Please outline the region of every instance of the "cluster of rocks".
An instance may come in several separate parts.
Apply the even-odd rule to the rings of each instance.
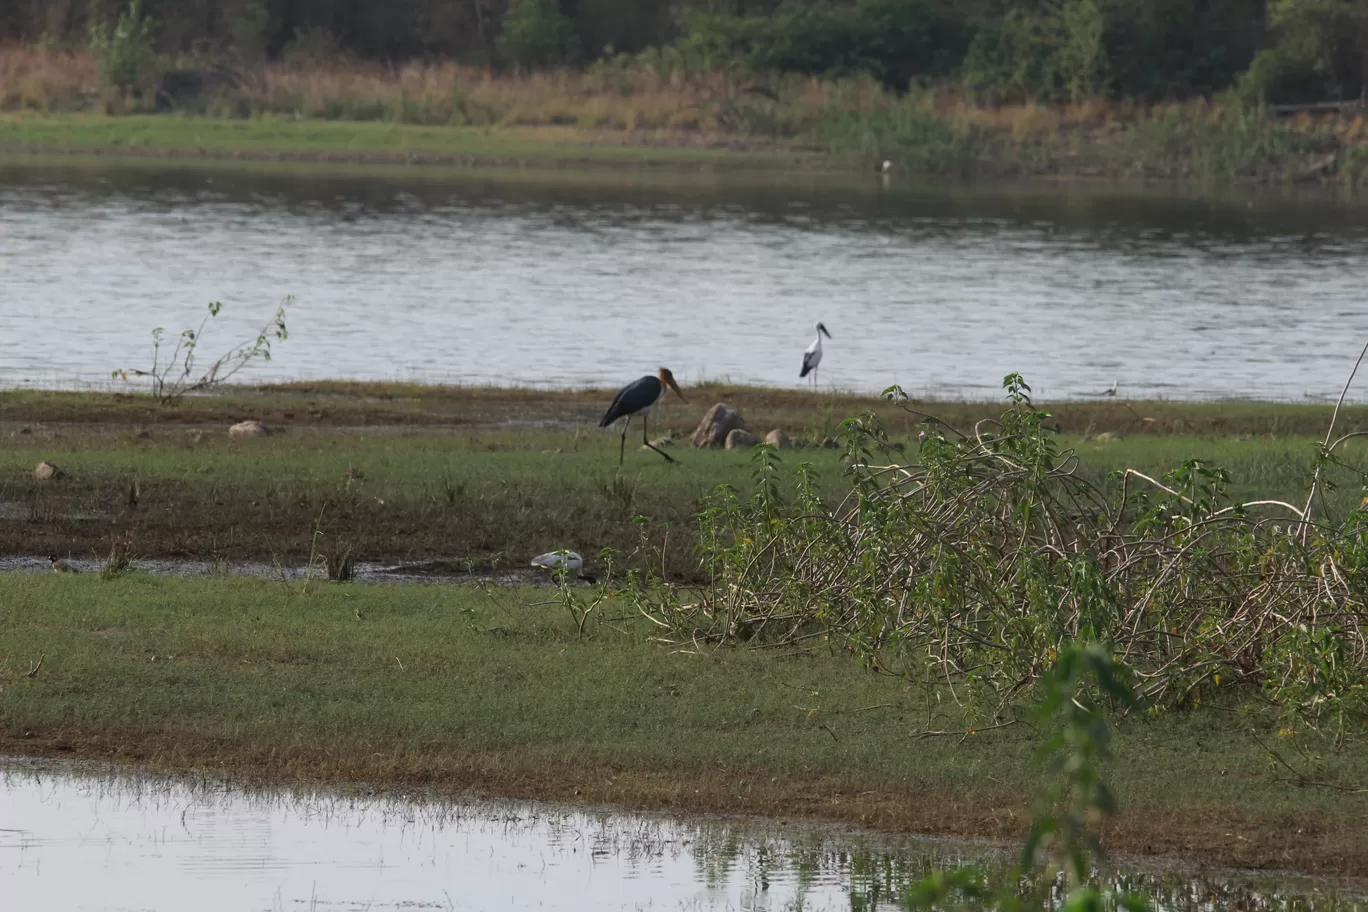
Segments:
[[[771,444],[781,449],[793,448],[793,442],[781,428],[772,430],[762,439],[749,429],[740,411],[723,403],[717,403],[707,412],[692,435],[692,442],[695,447],[724,447],[729,450],[749,448],[763,442]]]

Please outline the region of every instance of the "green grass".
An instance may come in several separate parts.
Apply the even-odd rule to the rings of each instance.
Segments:
[[[17,574],[7,577],[0,618],[0,749],[10,753],[106,756],[165,769],[209,769],[298,780],[359,780],[686,809],[816,815],[898,829],[1013,838],[1021,833],[1039,777],[1032,755],[1039,738],[1026,726],[969,734],[954,705],[857,669],[849,657],[820,650],[782,655],[735,649],[688,653],[660,648],[640,623],[609,602],[580,639],[553,592],[447,586],[377,586],[156,578],[136,574],[104,582],[94,575]],[[1115,848],[1161,852],[1192,850],[1205,860],[1347,872],[1368,860],[1359,829],[1368,799],[1327,790],[1294,789],[1281,782],[1249,732],[1277,744],[1276,721],[1254,714],[1209,710],[1122,723],[1112,770],[1124,812],[1109,836]],[[1315,776],[1339,784],[1368,782],[1368,755],[1302,739],[1321,759]],[[951,736],[917,737],[929,728]]]
[[[242,120],[160,115],[109,116],[88,114],[44,115],[0,114],[0,152],[91,152],[135,154],[180,153],[215,157],[286,158],[407,163],[414,159],[440,164],[565,164],[612,167],[649,166],[773,168],[812,165],[812,155],[701,148],[633,145],[619,140],[602,143],[593,131],[532,127],[436,127],[369,121],[295,120],[272,116]]]
[[[655,548],[666,543],[666,571],[676,578],[696,578],[691,518],[720,484],[751,491],[752,457],[747,451],[695,450],[685,442],[671,450],[680,462],[673,466],[629,440],[625,469],[618,470],[618,435],[595,428],[591,414],[577,427],[532,431],[493,427],[354,429],[312,423],[261,439],[230,439],[223,425],[152,425],[144,438],[128,427],[90,424],[39,425],[33,433],[10,436],[0,454],[0,529],[0,553],[86,557],[109,552],[113,537],[129,537],[137,556],[300,562],[310,554],[316,525],[332,545],[350,548],[359,561],[473,561],[476,567],[522,568],[533,554],[567,546],[590,556],[610,546],[639,566],[661,567]],[[1137,436],[1115,441],[1081,440],[1065,434],[1060,444],[1077,446],[1080,473],[1101,485],[1109,473],[1129,466],[1157,478],[1190,457],[1209,459],[1230,469],[1235,498],[1304,501],[1314,447],[1311,437],[1243,440],[1231,437]],[[830,498],[846,491],[840,450],[809,448],[783,452],[786,466],[810,461]],[[1362,493],[1349,471],[1336,470],[1325,502],[1337,512],[1357,503]],[[55,463],[67,475],[53,483],[34,480],[33,469],[42,459]],[[794,437],[820,438],[824,425],[786,425]],[[1343,456],[1351,464],[1364,465],[1364,448],[1351,442]],[[692,422],[682,408],[670,408],[667,425]]]

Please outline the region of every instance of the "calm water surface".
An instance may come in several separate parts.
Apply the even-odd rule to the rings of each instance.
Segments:
[[[1368,207],[1317,198],[1199,199],[1092,189],[927,187],[853,178],[662,177],[639,174],[577,176],[516,173],[267,171],[57,164],[0,166],[0,385],[107,385],[112,368],[146,366],[152,327],[192,327],[212,299],[228,306],[205,345],[214,352],[259,325],[287,293],[298,297],[289,314],[292,337],[253,378],[353,378],[566,385],[615,385],[665,363],[683,377],[798,386],[798,362],[817,319],[831,329],[821,381],[848,389],[877,390],[893,383],[943,397],[994,395],[1005,372],[1018,369],[1046,397],[1087,396],[1120,381],[1122,395],[1181,398],[1254,397],[1295,400],[1335,396],[1368,332]]]
[[[893,909],[901,887],[936,868],[999,858],[988,849],[925,841],[897,840],[832,829],[711,819],[658,817],[515,802],[442,803],[341,795],[237,791],[215,783],[136,778],[91,767],[0,760],[0,892],[5,908],[67,910],[359,910],[414,909],[676,910]],[[1261,909],[1356,910],[1365,907],[1353,885],[1238,875],[1147,872],[1116,875],[1118,881],[1170,910]]]

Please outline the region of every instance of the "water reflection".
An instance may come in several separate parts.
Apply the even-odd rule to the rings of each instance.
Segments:
[[[349,794],[243,792],[212,781],[172,781],[113,774],[98,767],[9,760],[0,765],[0,892],[15,909],[493,909],[892,909],[908,884],[939,867],[970,862],[997,864],[1003,856],[989,849],[922,840],[896,840],[825,828],[581,810],[524,802],[451,803]],[[1161,909],[1358,909],[1356,900],[1322,882],[1148,873],[1117,878],[1127,888],[1148,895]]]
[[[290,341],[256,378],[400,378],[432,381],[612,385],[665,363],[690,380],[710,378],[797,386],[798,359],[817,318],[834,331],[822,377],[840,387],[875,391],[891,383],[942,396],[995,395],[1003,373],[1020,369],[1045,396],[1086,396],[1119,381],[1126,396],[1322,398],[1336,394],[1368,329],[1360,298],[1368,257],[1365,208],[1309,196],[1188,198],[1092,189],[914,187],[855,178],[683,177],[422,171],[340,172],[0,164],[0,338],[7,339],[0,384],[66,385],[108,382],[109,370],[143,363],[152,326],[191,326],[209,299],[228,303],[216,341],[250,333],[284,294],[297,294]]]

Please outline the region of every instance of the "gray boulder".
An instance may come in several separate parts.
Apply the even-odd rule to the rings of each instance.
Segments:
[[[748,430],[741,428],[734,428],[727,435],[725,441],[725,448],[729,450],[750,448],[760,443],[760,439]]]
[[[740,411],[722,403],[717,403],[707,412],[693,434],[692,440],[695,447],[719,446],[724,445],[729,434],[735,429],[748,430]]]

